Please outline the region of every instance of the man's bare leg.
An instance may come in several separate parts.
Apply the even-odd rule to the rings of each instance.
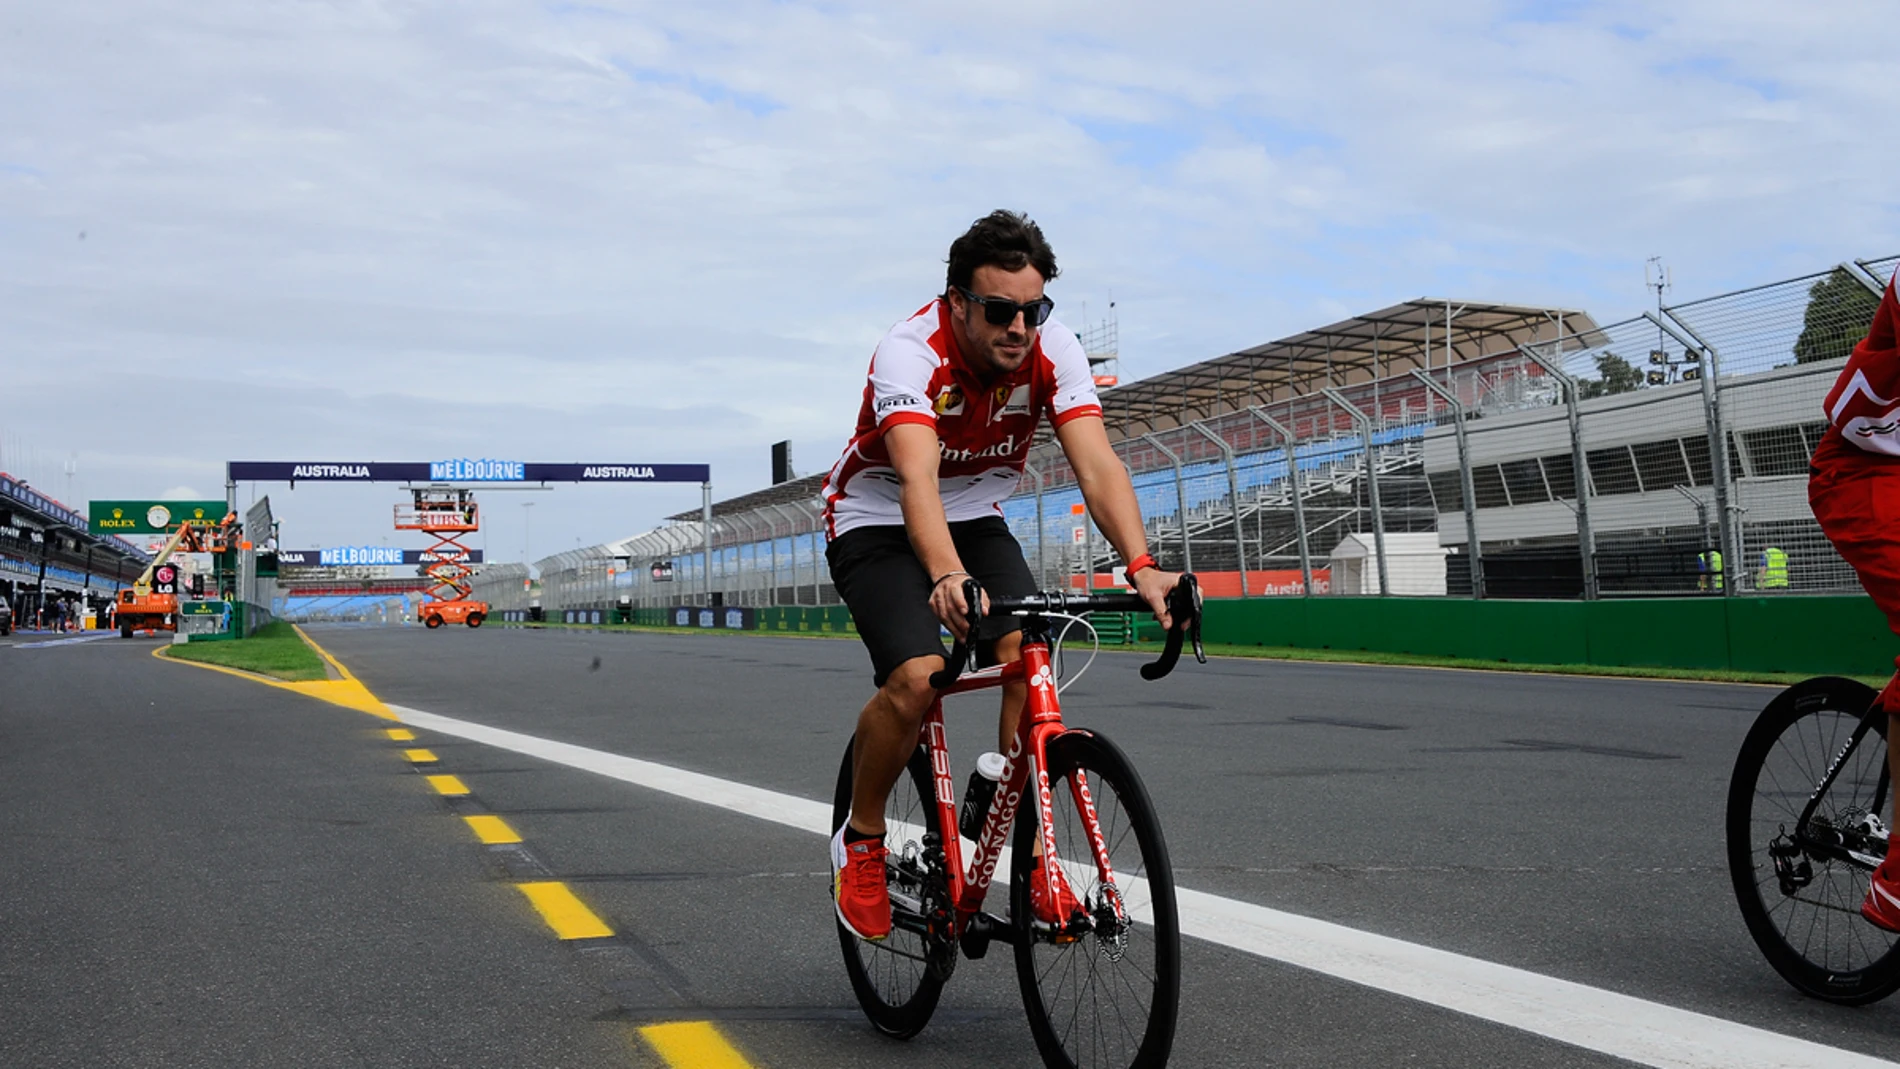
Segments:
[[[1021,715],[1026,704],[1027,686],[1023,681],[1007,683],[1003,688],[999,720],[998,752],[1006,754],[1010,751]],[[994,654],[998,663],[1012,663],[1021,660],[1022,633],[1018,630],[996,640]]]
[[[1889,857],[1896,855],[1896,846],[1900,846],[1900,711],[1889,711],[1888,737],[1889,789],[1894,795],[1892,821],[1889,825]]]
[[[906,766],[916,746],[922,720],[937,692],[928,683],[929,676],[945,667],[943,657],[930,655],[909,659],[890,673],[885,683],[860,712],[854,749],[852,810],[849,823],[859,834],[880,835],[885,831],[884,811],[888,794]]]

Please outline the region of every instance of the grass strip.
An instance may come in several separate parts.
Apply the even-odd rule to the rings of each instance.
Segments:
[[[1811,673],[1769,672],[1636,666],[1519,663],[1435,655],[1205,643],[1205,651],[1212,656],[1304,662],[1457,669],[1483,671],[1787,686],[1811,677]],[[753,631],[637,625],[591,625],[552,623],[507,626],[651,633],[840,639],[857,637],[854,633],[759,630]],[[1144,642],[1126,646],[1105,645],[1102,651],[1158,654],[1163,647],[1159,642]],[[1852,677],[1877,689],[1885,686],[1890,676],[1857,675]],[[1067,648],[1085,650],[1085,645],[1073,645]]]
[[[320,657],[296,632],[287,621],[273,621],[248,638],[229,641],[197,642],[166,647],[166,655],[175,659],[206,663],[257,673],[288,682],[323,680],[327,678],[326,668]]]
[[[1316,649],[1205,643],[1205,650],[1210,656],[1403,667],[1447,668],[1483,671],[1711,682],[1786,686],[1811,677],[1812,673],[1767,672],[1718,669],[1692,669],[1661,667],[1522,663],[1433,655],[1353,650]],[[1104,647],[1158,653],[1163,647],[1158,643],[1140,643],[1129,647]],[[1888,675],[1852,677],[1877,688],[1885,686]]]

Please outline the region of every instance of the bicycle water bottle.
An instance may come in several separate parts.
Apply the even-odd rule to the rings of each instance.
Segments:
[[[975,840],[982,830],[999,783],[1003,775],[1007,762],[1001,753],[987,752],[979,756],[968,784],[959,823],[959,830],[965,838]]]

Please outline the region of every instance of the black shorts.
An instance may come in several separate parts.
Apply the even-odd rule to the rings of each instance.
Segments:
[[[826,553],[833,583],[851,612],[857,632],[869,650],[873,662],[875,686],[882,687],[893,670],[906,661],[919,656],[949,656],[940,636],[940,622],[930,607],[931,583],[902,526],[870,526],[853,529],[829,541]],[[1001,516],[951,523],[949,529],[962,564],[990,595],[1026,597],[1038,589],[1019,546]],[[1016,619],[1006,618],[984,623],[986,641],[1021,629]],[[978,651],[987,660],[988,648]]]

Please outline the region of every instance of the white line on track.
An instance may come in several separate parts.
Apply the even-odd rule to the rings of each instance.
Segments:
[[[37,649],[82,644],[109,638],[117,638],[117,632],[89,634],[64,638],[50,639],[26,643],[15,643],[13,648],[22,649]]]
[[[1900,1069],[1895,1063],[1670,1006],[1183,887],[1178,892],[1182,929],[1187,935],[1601,1053],[1665,1069],[1720,1069],[1743,1064],[1755,1069]],[[665,765],[393,705],[388,708],[416,727],[502,748],[822,836],[830,835],[830,805]]]

